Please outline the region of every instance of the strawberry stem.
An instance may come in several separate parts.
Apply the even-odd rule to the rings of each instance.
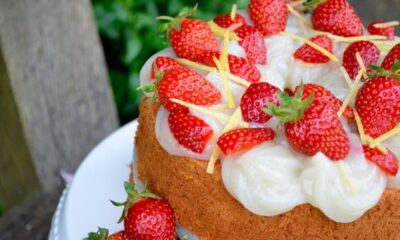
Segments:
[[[190,8],[186,7],[181,10],[175,18],[174,17],[166,16],[159,16],[155,18],[158,20],[164,20],[168,22],[159,25],[159,32],[162,34],[160,35],[169,38],[169,33],[171,29],[175,29],[178,31],[180,31],[181,22],[186,18],[194,15],[197,9],[197,4],[192,8]]]
[[[392,77],[396,79],[398,81],[400,81],[400,61],[397,59],[395,59],[393,66],[391,70],[387,70],[377,65],[371,65],[369,66],[373,71],[369,73],[368,74],[368,78],[367,78],[363,81],[367,81],[377,77],[382,77],[380,76],[387,77]]]
[[[307,1],[303,3],[303,11],[304,13],[308,13],[312,11],[320,4],[326,1],[327,0],[307,0]]]
[[[109,230],[104,228],[98,228],[98,231],[96,232],[90,232],[87,237],[82,240],[107,240],[107,239],[109,235]]]
[[[284,92],[280,94],[279,99],[280,106],[270,102],[267,103],[268,108],[263,109],[263,111],[272,116],[275,116],[281,119],[285,123],[290,122],[294,122],[298,121],[303,118],[304,113],[306,109],[310,106],[314,99],[314,93],[310,94],[306,99],[302,100],[303,90],[303,84],[301,84],[296,93],[295,96],[290,96],[288,93]]]

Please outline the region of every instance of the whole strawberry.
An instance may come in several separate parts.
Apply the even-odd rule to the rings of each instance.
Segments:
[[[176,240],[176,229],[174,213],[170,206],[166,202],[147,190],[139,193],[134,186],[127,182],[125,182],[124,186],[128,196],[127,200],[121,203],[111,202],[116,206],[125,206],[120,221],[124,221],[124,232],[130,239],[139,240]]]
[[[255,26],[264,36],[268,36],[277,34],[285,30],[287,23],[289,13],[286,4],[286,0],[250,0],[249,7],[248,7],[250,17],[253,22]]]
[[[189,113],[178,112],[177,111],[169,113],[168,121],[169,127],[174,137],[178,142],[181,145],[196,153],[201,153],[205,150],[206,145],[213,135],[213,131],[211,127],[205,122],[201,119],[194,116]]]
[[[153,66],[151,70],[151,79],[156,79],[155,73],[154,69],[156,68],[159,72],[163,72],[169,69],[180,65],[176,60],[170,57],[162,56],[160,56],[155,59],[152,66]]]
[[[359,36],[363,35],[363,25],[361,20],[351,5],[347,0],[329,0],[325,1],[319,0],[310,0],[304,4],[307,8],[312,9],[318,4],[314,10],[312,14],[312,24],[314,29],[316,30],[328,32],[337,35],[346,37]]]
[[[217,104],[221,102],[221,93],[210,83],[202,76],[193,70],[183,66],[178,66],[166,71],[161,78],[157,85],[157,92],[159,100],[164,107],[170,111],[178,110],[187,111],[187,108],[175,103],[171,102],[169,98],[174,98],[194,104],[203,106]]]
[[[396,44],[398,45],[394,46],[386,56],[381,66],[384,69],[390,71],[392,70],[396,61],[400,61],[400,44]]]
[[[371,70],[369,66],[377,63],[379,59],[380,55],[380,51],[378,47],[373,43],[369,41],[358,41],[349,45],[346,49],[343,56],[343,67],[345,68],[351,79],[355,79],[357,75],[361,68],[357,61],[356,54],[359,53],[366,67],[368,72]]]
[[[242,46],[246,53],[248,61],[255,64],[267,64],[267,48],[263,36],[254,26],[244,25],[235,30],[236,35],[241,39],[239,42],[240,46]]]
[[[228,28],[234,25],[246,25],[245,19],[239,14],[236,14],[234,18],[232,20],[231,14],[226,14],[224,15],[218,16],[213,19],[214,22],[218,25],[223,28]]]
[[[255,83],[260,81],[261,77],[261,75],[259,71],[256,66],[248,61],[244,58],[238,57],[233,55],[229,55],[228,58],[228,62],[230,70],[231,73],[251,83]]]
[[[269,121],[272,117],[263,111],[263,108],[265,108],[267,102],[271,102],[275,104],[279,104],[278,97],[279,93],[279,89],[265,82],[261,82],[259,83],[255,83],[250,85],[246,90],[241,99],[240,107],[242,112],[243,118],[246,122],[265,123]]]
[[[368,32],[372,35],[377,35],[386,36],[387,38],[387,40],[394,40],[395,32],[395,28],[393,27],[389,27],[379,28],[374,25],[376,24],[385,23],[382,21],[375,21],[368,25]]]
[[[222,135],[219,139],[217,143],[219,147],[226,157],[249,149],[255,146],[264,142],[273,140],[275,135],[272,129],[266,128],[246,128],[242,129],[238,129],[227,132]]]
[[[364,156],[365,154],[366,159],[377,165],[380,168],[387,174],[392,176],[396,176],[399,170],[399,163],[395,155],[391,152],[390,151],[386,154],[383,153],[377,149],[374,149],[367,146],[363,146]]]
[[[350,148],[349,138],[342,125],[336,111],[334,110],[332,106],[323,101],[318,100],[313,94],[303,100],[303,91],[301,86],[297,91],[296,95],[292,97],[286,93],[282,93],[280,97],[280,107],[272,103],[268,103],[269,108],[265,111],[271,115],[279,117],[284,123],[285,133],[288,141],[292,148],[297,151],[308,156],[313,156],[319,152],[323,152],[330,160],[342,160],[348,155]]]
[[[329,62],[330,59],[319,51],[310,46],[306,44],[305,44],[298,49],[297,49],[295,53],[294,54],[294,58],[301,60],[304,62],[309,63],[316,64],[320,64]],[[318,35],[314,37],[309,40],[325,49],[331,53],[333,52],[333,44],[331,39],[324,35]]]
[[[191,10],[184,9],[176,18],[166,17],[157,17],[161,20],[167,20],[168,22],[161,25],[159,29],[166,31],[172,48],[177,56],[186,59],[197,62],[201,62],[205,55],[212,53],[212,54],[220,52],[220,46],[217,40],[209,26],[206,22],[196,19],[190,19],[189,16],[193,15],[196,10],[196,7]]]

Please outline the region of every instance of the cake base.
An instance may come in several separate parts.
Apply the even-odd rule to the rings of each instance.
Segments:
[[[151,103],[150,99],[144,99],[140,107],[139,127],[136,137],[136,149],[138,161],[139,178],[148,182],[151,190],[157,193],[169,203],[175,212],[177,223],[193,232],[201,239],[218,240],[222,239],[237,240],[249,239],[282,240],[290,239],[325,240],[337,239],[350,240],[400,240],[400,232],[398,228],[400,224],[400,190],[386,190],[377,206],[369,211],[358,220],[352,223],[342,224],[331,221],[318,209],[308,204],[302,205],[287,213],[273,217],[264,217],[256,215],[247,210],[227,192],[222,181],[221,170],[221,164],[217,163],[214,175],[206,174],[207,162],[185,157],[172,156],[161,147],[155,135],[155,124],[156,116],[159,105]]]

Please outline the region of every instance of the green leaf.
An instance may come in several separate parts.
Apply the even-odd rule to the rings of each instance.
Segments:
[[[142,49],[142,43],[137,32],[132,31],[128,36],[126,44],[126,51],[124,55],[124,63],[128,64],[134,60],[138,55],[139,54],[141,49]]]
[[[98,231],[96,232],[90,232],[87,237],[82,240],[105,240],[107,239],[109,234],[109,230],[104,228],[98,228]]]

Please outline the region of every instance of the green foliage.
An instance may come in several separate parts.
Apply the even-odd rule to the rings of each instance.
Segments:
[[[147,59],[156,52],[167,47],[165,40],[158,36],[158,30],[159,23],[155,18],[161,15],[176,16],[180,10],[186,6],[192,7],[198,2],[188,0],[170,0],[166,1],[160,0],[93,0],[94,11],[106,56],[111,84],[118,110],[121,123],[124,123],[137,117],[141,93],[137,90],[139,83],[139,71]],[[247,0],[229,0],[225,1],[203,0],[198,3],[198,9],[194,17],[205,20],[209,20],[221,13],[229,13],[233,3],[237,3],[240,9],[247,7]]]

